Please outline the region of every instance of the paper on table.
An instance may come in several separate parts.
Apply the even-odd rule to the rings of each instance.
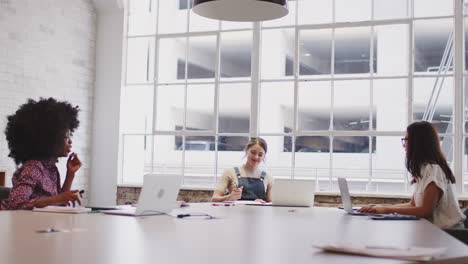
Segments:
[[[435,257],[440,255],[444,253],[448,248],[439,248],[417,247],[402,248],[390,246],[365,245],[361,244],[347,244],[345,245],[341,243],[331,243],[329,244],[323,244],[313,245],[313,247],[322,249],[326,251],[359,255],[378,257],[389,258],[393,258],[406,260],[421,261],[428,261]]]
[[[61,213],[68,213],[73,214],[86,213],[91,211],[91,208],[78,207],[74,207],[54,206],[46,206],[48,207],[40,208],[34,208],[33,211],[38,212],[42,212]]]
[[[235,201],[235,204],[249,205],[253,205],[268,206],[272,204],[270,201],[270,203],[266,202],[262,202],[247,200],[239,200],[241,201],[237,200],[239,201]]]

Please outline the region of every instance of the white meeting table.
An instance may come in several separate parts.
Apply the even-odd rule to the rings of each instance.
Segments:
[[[177,218],[166,215],[134,217],[97,214],[65,214],[22,211],[0,211],[0,263],[17,264],[41,263],[48,264],[94,264],[113,263],[117,264],[146,263],[248,264],[252,263],[281,264],[295,263],[299,264],[324,263],[346,264],[383,263],[412,263],[407,261],[328,253],[312,247],[313,244],[326,242],[361,243],[368,245],[391,245],[403,247],[419,246],[424,247],[449,247],[446,253],[435,261],[439,263],[468,263],[468,247],[425,220],[413,221],[374,221],[365,216],[352,216],[339,209],[314,207],[310,208],[274,207],[241,205],[231,206],[213,206],[209,204],[191,204],[186,208],[176,210],[186,213],[208,213],[222,217],[218,219],[204,219],[200,217]],[[48,228],[54,228],[62,231],[53,233],[37,233]]]

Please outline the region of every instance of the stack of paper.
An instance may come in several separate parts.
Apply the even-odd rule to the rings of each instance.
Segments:
[[[39,212],[43,212],[62,213],[68,213],[73,214],[86,213],[91,211],[91,208],[77,207],[54,206],[53,206],[46,206],[48,207],[40,208],[34,208],[33,211]]]
[[[440,255],[444,253],[447,248],[438,248],[416,247],[402,248],[404,247],[380,246],[368,245],[356,244],[352,244],[333,243],[329,244],[325,244],[313,245],[314,247],[322,249],[326,251],[350,254],[369,256],[378,257],[389,258],[393,258],[406,260],[419,261],[428,261],[435,257]]]

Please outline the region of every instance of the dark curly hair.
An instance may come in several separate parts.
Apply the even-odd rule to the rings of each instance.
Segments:
[[[40,98],[38,102],[31,99],[26,103],[20,106],[14,114],[7,117],[8,121],[6,126],[5,133],[8,145],[10,151],[9,155],[15,162],[18,165],[28,160],[43,160],[57,157],[64,145],[64,139],[67,129],[71,133],[79,126],[78,113],[79,111],[78,106],[72,106],[69,102],[63,101],[58,101],[53,98]]]

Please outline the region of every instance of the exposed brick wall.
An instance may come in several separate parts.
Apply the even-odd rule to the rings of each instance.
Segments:
[[[81,111],[79,115],[80,125],[73,138],[73,151],[78,153],[83,163],[83,167],[79,170],[74,181],[73,188],[88,189],[90,151],[92,126],[95,61],[96,17],[96,13],[90,0],[0,0],[0,170],[6,171],[6,185],[11,187],[11,177],[16,168],[12,160],[8,156],[9,152],[3,131],[6,124],[6,116],[15,112],[18,106],[26,102],[27,98],[54,97],[60,100],[66,100],[80,107]],[[65,159],[62,159],[58,165],[61,174],[65,175]]]
[[[179,193],[177,200],[182,200],[186,202],[209,202],[214,191],[202,190],[188,190],[182,189]],[[369,204],[391,204],[404,203],[409,201],[409,199],[395,198],[387,198],[365,197],[352,197],[353,205],[358,206]],[[141,187],[118,187],[117,200],[117,204],[136,203],[140,193]],[[319,195],[315,195],[315,206],[332,207],[336,207],[341,205],[341,198],[337,195]],[[460,207],[464,208],[468,207],[468,201],[460,201]]]

